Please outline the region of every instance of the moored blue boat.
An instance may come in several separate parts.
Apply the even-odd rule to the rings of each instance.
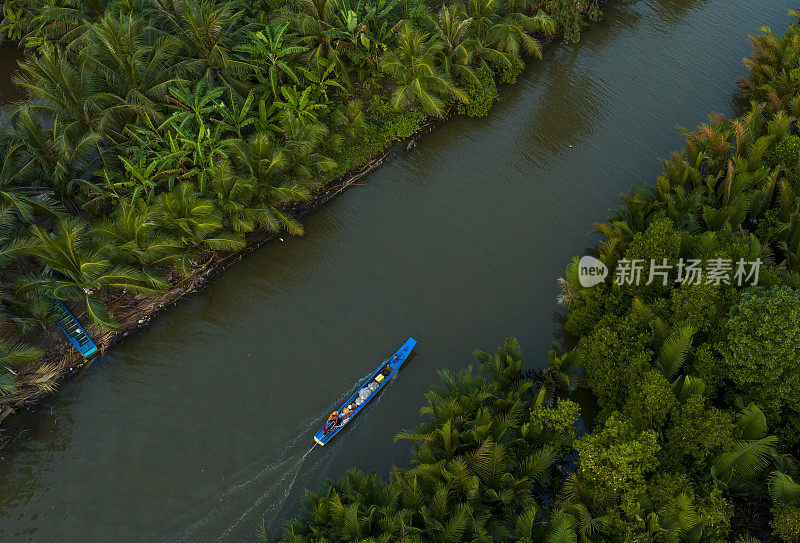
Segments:
[[[340,414],[347,408],[352,408],[346,418],[340,417],[339,422],[326,432],[324,426],[317,431],[314,437],[316,443],[323,446],[344,428],[348,423],[352,421],[363,408],[385,387],[388,382],[399,370],[414,348],[417,342],[414,338],[409,338],[394,354],[385,361],[381,365],[358,389],[355,393],[342,404],[337,410]]]
[[[52,298],[54,303],[56,318],[56,323],[72,344],[80,353],[82,356],[87,357],[93,354],[97,351],[96,345],[78,321],[65,305],[61,301],[56,298]]]

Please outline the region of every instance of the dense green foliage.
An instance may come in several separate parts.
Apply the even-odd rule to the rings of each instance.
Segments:
[[[520,519],[530,517],[536,542],[707,542],[800,541],[800,474],[796,457],[800,443],[798,416],[800,308],[800,197],[800,24],[794,23],[783,38],[766,29],[753,40],[755,52],[747,62],[751,74],[740,85],[749,104],[735,120],[713,115],[710,123],[686,133],[686,148],[672,155],[655,183],[622,195],[623,205],[597,228],[603,239],[591,252],[612,270],[609,279],[594,287],[580,284],[577,257],[567,268],[559,300],[568,310],[564,328],[576,341],[570,351],[550,353],[550,365],[535,381],[541,384],[535,401],[525,401],[522,419],[545,408],[542,401],[552,399],[559,410],[570,404],[564,397],[578,382],[592,393],[599,409],[586,434],[572,441],[574,430],[564,425],[559,429],[570,442],[560,445],[561,459],[570,459],[568,445],[577,453],[577,463],[546,488],[528,484],[537,497],[556,490],[555,500],[517,510]],[[437,474],[450,460],[454,441],[448,438],[455,420],[484,416],[484,404],[464,400],[458,386],[428,395],[446,407],[422,409],[433,417],[412,462],[412,474],[422,462]],[[522,535],[507,532],[464,532],[450,541],[519,541]],[[301,520],[288,524],[282,541],[294,541],[292,527],[310,526],[315,504],[326,497],[309,494]],[[620,272],[637,259],[642,261],[641,281],[622,281]],[[506,488],[497,479],[480,492],[500,496]],[[461,502],[447,486],[443,491],[451,509]],[[674,273],[662,280],[657,265],[669,265]],[[760,260],[757,282],[752,268],[738,265]],[[485,421],[487,429],[506,422],[502,417]],[[450,446],[428,447],[433,435]],[[330,535],[328,541],[367,540]],[[716,273],[725,262],[730,262],[729,275]],[[395,479],[408,471],[397,469],[389,486],[396,485]],[[700,274],[690,275],[691,262],[696,262]],[[362,503],[356,495],[344,507]],[[339,520],[325,519],[330,531]],[[418,541],[440,540],[424,534]]]
[[[457,107],[459,113],[474,117],[486,116],[496,100],[498,100],[498,92],[495,80],[492,73],[486,69],[479,69],[476,73],[476,81],[470,83],[467,88],[467,93],[469,97],[469,102],[465,104],[459,103]]]
[[[741,299],[732,309],[725,327],[727,340],[722,349],[721,363],[718,374],[732,383],[736,392],[746,401],[756,402],[761,407],[772,426],[780,426],[784,431],[782,437],[791,444],[797,444],[800,439],[798,415],[800,407],[800,373],[792,362],[800,360],[800,292],[792,288],[783,287],[769,290],[753,289],[744,293]]]
[[[523,58],[540,56],[542,39],[565,33],[573,40],[586,19],[600,10],[576,0],[460,0],[447,5],[379,0],[374,4],[359,0],[56,0],[9,0],[3,3],[0,37],[17,41],[27,51],[14,80],[28,96],[5,111],[10,127],[0,131],[0,334],[32,363],[38,351],[25,345],[38,342],[52,318],[51,296],[58,296],[99,330],[116,327],[115,308],[137,306],[186,280],[263,232],[303,233],[302,226],[291,216],[289,204],[309,199],[314,191],[370,161],[391,142],[411,136],[429,116],[442,117],[457,103],[467,105],[469,115],[486,114],[496,96],[495,81],[509,81],[522,69]],[[0,366],[0,398],[40,381],[33,366],[19,373],[4,361]]]
[[[541,540],[546,528],[540,521],[543,499],[553,494],[561,466],[555,462],[572,446],[579,407],[566,398],[553,407],[542,404],[544,397],[535,393],[532,382],[521,379],[521,355],[518,343],[511,339],[494,356],[477,351],[475,357],[489,377],[475,375],[471,366],[458,374],[440,371],[442,385],[426,393],[427,405],[420,411],[431,419],[415,430],[402,433],[398,437],[415,444],[410,468],[393,470],[388,485],[377,477],[352,470],[339,482],[327,481],[319,493],[306,493],[303,513],[284,527],[284,542],[342,542],[346,541],[417,542],[503,541],[532,542]]]
[[[792,506],[777,499],[772,530],[766,514],[754,525],[736,521],[747,517],[752,503],[767,503],[774,477],[792,478],[796,467],[793,459],[799,440],[796,424],[798,301],[797,224],[800,150],[795,106],[800,90],[782,80],[798,63],[800,28],[795,23],[783,39],[768,32],[754,39],[755,53],[748,63],[752,73],[741,85],[751,105],[735,120],[711,115],[711,123],[687,134],[687,148],[673,155],[654,184],[623,195],[624,206],[597,228],[604,238],[595,253],[615,274],[622,262],[643,259],[642,281],[637,285],[610,281],[587,290],[579,284],[575,263],[569,266],[560,299],[569,309],[565,328],[580,340],[574,352],[585,383],[595,395],[600,409],[593,433],[577,443],[580,467],[563,499],[582,502],[595,515],[608,519],[598,531],[598,541],[654,540],[711,541],[749,535],[768,538],[776,534],[791,542]],[[696,258],[704,270],[698,281],[656,280],[649,284],[651,260],[676,266]],[[667,479],[684,482],[671,493],[682,495],[684,515],[670,521],[671,512],[649,496],[654,485],[662,486]],[[735,278],[738,261],[762,260],[756,287],[753,276]],[[731,261],[730,281],[717,281],[710,270],[719,258]],[[618,463],[600,479],[587,466],[611,456]],[[657,465],[639,459],[633,473],[624,462],[646,448]],[[586,445],[605,438],[601,450]],[[620,488],[609,487],[609,472]]]

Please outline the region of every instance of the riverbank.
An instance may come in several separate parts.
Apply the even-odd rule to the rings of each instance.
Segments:
[[[160,296],[153,298],[138,295],[133,297],[121,295],[107,305],[117,324],[113,329],[98,330],[95,326],[90,333],[98,346],[98,353],[87,362],[90,363],[117,342],[145,326],[164,309],[174,304],[187,294],[197,291],[205,286],[210,278],[257,247],[280,236],[275,234],[247,235],[243,249],[235,251],[213,251],[203,256],[207,262],[198,270],[192,270],[190,275],[171,286]],[[40,336],[33,346],[40,348],[47,353],[39,363],[26,366],[15,371],[16,392],[0,396],[0,421],[16,410],[34,405],[53,390],[65,376],[75,373],[87,363],[64,341],[59,332],[51,329],[45,336]],[[383,150],[362,167],[350,174],[343,176],[312,195],[309,202],[290,204],[285,208],[288,219],[297,219],[307,215],[346,189],[380,165],[386,156],[387,150]],[[392,140],[401,140],[401,145],[413,146],[420,134],[431,128],[434,118],[415,112],[411,109],[389,121],[397,123],[392,129],[389,146],[398,145]],[[484,102],[485,108],[479,114],[485,115],[496,98],[496,93]],[[347,157],[352,162],[364,162],[363,157]],[[86,314],[76,310],[79,320],[85,321]],[[445,117],[451,113],[455,106],[450,106]],[[476,115],[472,111],[466,110],[469,115]],[[516,75],[512,75],[510,81],[516,80]]]
[[[173,286],[158,298],[138,297],[124,300],[113,307],[113,314],[120,325],[115,329],[92,335],[98,349],[97,353],[85,359],[68,342],[56,340],[62,339],[60,332],[53,331],[52,338],[60,346],[50,350],[44,358],[41,366],[28,368],[18,374],[24,389],[26,375],[39,376],[43,367],[48,368],[49,386],[54,389],[59,381],[83,368],[104,355],[107,350],[118,342],[148,325],[155,317],[187,295],[197,292],[208,285],[211,279],[253,251],[270,242],[281,240],[281,233],[266,232],[250,238],[246,247],[238,251],[225,253],[214,252],[205,265],[191,276]],[[292,206],[287,212],[294,219],[304,218],[345,191],[384,163],[392,150],[388,150],[357,171],[327,186],[312,196],[310,201]],[[49,393],[39,390],[24,390],[20,392],[0,398],[0,422],[21,408],[33,406]],[[414,142],[434,125],[428,123],[405,141]],[[5,443],[0,432],[0,450]],[[79,314],[79,321],[86,314]]]
[[[46,341],[39,344],[44,348],[50,346],[39,364],[29,365],[17,373],[21,391],[0,397],[0,450],[14,438],[2,429],[3,421],[21,409],[30,409],[54,391],[60,382],[83,371],[120,341],[149,325],[159,314],[180,301],[184,296],[195,293],[208,286],[212,278],[257,249],[270,242],[281,241],[285,233],[263,232],[249,236],[247,244],[243,249],[232,252],[212,252],[203,266],[156,298],[137,296],[133,298],[121,297],[113,304],[111,309],[118,326],[112,330],[99,331],[95,328],[89,333],[97,346],[97,353],[85,359],[65,340],[59,330],[49,330]],[[428,117],[409,137],[393,142],[376,156],[367,160],[367,164],[320,189],[307,201],[290,203],[284,211],[293,219],[300,219],[309,215],[356,184],[382,165],[393,152],[407,152],[416,147],[421,137],[435,129],[438,123],[444,122],[454,113],[454,107],[450,107],[445,115],[439,119]],[[85,321],[86,315],[84,311],[76,315],[79,321]]]
[[[347,193],[303,220],[307,236],[267,245],[214,278],[211,288],[184,298],[145,329],[121,342],[78,378],[67,381],[33,411],[14,418],[26,433],[4,450],[0,470],[0,539],[13,543],[34,539],[156,541],[251,541],[261,517],[284,519],[297,515],[304,488],[317,489],[324,478],[338,479],[352,465],[387,478],[393,465],[408,465],[409,446],[392,441],[396,432],[419,425],[418,411],[441,366],[457,372],[470,362],[473,347],[492,352],[508,334],[520,337],[526,367],[541,368],[557,325],[552,320],[558,290],[554,282],[575,252],[590,244],[585,233],[619,201],[616,195],[661,173],[657,158],[681,147],[683,139],[673,126],[697,126],[710,110],[731,114],[729,100],[750,49],[745,36],[762,24],[785,30],[785,8],[764,2],[680,1],[617,3],[608,7],[603,22],[588,29],[579,44],[548,48],[542,62],[532,62],[515,86],[506,88],[489,118],[453,118],[425,137],[414,151],[392,159]],[[419,353],[375,405],[333,448],[316,449],[306,459],[283,506],[275,508],[295,473],[285,466],[269,471],[298,435],[290,456],[300,458],[312,444],[304,427],[370,369],[407,335],[420,335]],[[652,70],[649,60],[663,55],[668,70]],[[286,417],[270,416],[273,405],[292,406]]]
[[[519,342],[508,340],[493,357],[477,351],[475,358],[488,376],[442,372],[442,383],[426,392],[425,423],[396,437],[414,443],[410,466],[393,468],[388,481],[355,469],[305,495],[300,514],[285,523],[281,542],[304,538],[346,539],[357,531],[359,538],[402,540],[409,532],[431,541],[454,529],[464,541],[490,533],[498,541],[576,541],[592,527],[591,539],[619,543],[627,541],[797,541],[800,536],[800,434],[798,401],[800,346],[800,223],[800,140],[798,87],[778,85],[800,52],[800,11],[789,11],[792,22],[785,36],[765,26],[752,40],[754,52],[744,62],[750,73],[739,82],[743,107],[734,118],[710,113],[710,122],[685,133],[685,146],[666,160],[656,182],[620,194],[622,204],[597,225],[600,242],[584,251],[595,259],[583,264],[576,255],[559,281],[565,336],[577,341],[550,351],[543,379],[526,379]],[[578,410],[571,393],[580,384],[601,409],[585,435],[576,436]],[[600,265],[608,275],[588,285],[586,268]],[[539,491],[544,486],[555,493],[554,499]],[[262,524],[264,542],[274,542]]]

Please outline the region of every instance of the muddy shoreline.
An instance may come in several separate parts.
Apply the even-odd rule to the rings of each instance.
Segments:
[[[66,378],[73,377],[87,370],[92,362],[121,340],[146,326],[164,310],[177,303],[183,296],[200,291],[207,286],[212,278],[258,248],[284,234],[261,231],[248,237],[246,247],[236,252],[212,252],[209,260],[192,275],[171,286],[163,295],[157,298],[149,298],[139,295],[128,299],[124,294],[108,305],[119,326],[116,330],[99,332],[92,330],[92,338],[97,346],[98,352],[86,360],[78,353],[59,331],[45,330],[42,344],[53,346],[39,363],[19,370],[20,386],[17,392],[0,398],[0,450],[20,433],[17,427],[13,433],[7,430],[13,414],[23,409],[31,410],[47,396],[53,393]],[[370,159],[368,163],[344,175],[313,194],[309,201],[289,203],[286,207],[287,214],[293,218],[299,219],[314,213],[322,206],[355,184],[387,161],[394,153],[411,151],[417,145],[420,137],[432,131],[456,111],[452,105],[441,119],[429,117],[417,131],[406,139],[390,143],[387,148]],[[543,47],[550,47],[561,40],[562,35],[540,40]],[[77,319],[82,321],[84,315],[76,314]],[[44,382],[44,387],[35,384]]]
[[[58,385],[85,372],[96,359],[104,355],[106,351],[128,336],[143,329],[162,312],[178,303],[184,296],[199,292],[210,284],[212,279],[243,258],[269,242],[274,241],[287,234],[262,231],[249,237],[246,248],[233,252],[213,252],[210,259],[194,274],[169,288],[162,296],[155,298],[136,296],[130,299],[120,299],[111,303],[112,312],[119,324],[117,329],[100,333],[92,336],[98,348],[97,353],[87,359],[83,358],[59,332],[48,331],[55,345],[40,363],[19,372],[21,376],[30,376],[45,369],[47,374],[53,377],[53,385]],[[365,165],[349,173],[314,193],[309,201],[289,204],[286,210],[292,218],[300,219],[316,212],[323,206],[363,179],[399,153],[409,151],[416,147],[420,137],[431,132],[443,121],[449,119],[449,114],[441,119],[429,119],[410,137],[391,144]],[[0,399],[0,450],[23,432],[19,427],[10,433],[6,427],[14,420],[13,415],[24,410],[32,410],[46,397],[56,391],[32,390],[23,384],[20,391]]]

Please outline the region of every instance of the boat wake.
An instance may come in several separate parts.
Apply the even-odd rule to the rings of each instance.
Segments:
[[[228,527],[218,538],[217,542],[222,541],[250,515],[254,510],[262,505],[265,499],[271,497],[277,487],[281,487],[284,489],[280,496],[276,497],[265,513],[265,517],[269,516],[277,510],[286,500],[289,496],[299,475],[302,465],[306,458],[317,445],[313,445],[299,460],[295,465],[296,467],[286,471],[279,481],[274,484],[254,503],[239,517],[236,522]],[[291,482],[285,483],[291,475]],[[322,459],[319,459],[315,465],[319,464]],[[305,473],[310,473],[313,469]]]
[[[302,461],[298,465],[298,469],[280,497],[258,515],[265,520],[267,531],[277,530],[283,519],[278,516],[285,502],[290,495],[294,485],[298,479],[305,480],[312,474],[317,472],[320,467],[346,440],[340,439],[324,447],[325,454],[320,454],[315,463],[298,477]],[[240,518],[236,523],[227,530],[217,541],[218,543],[247,517],[253,510],[259,510],[266,499],[272,497],[269,490],[257,500]],[[350,431],[357,429],[365,418],[361,416],[351,423]],[[372,408],[380,404],[383,395],[379,395],[372,403]],[[303,460],[316,448],[315,444],[302,458]],[[345,396],[336,401],[340,402],[349,396]],[[287,473],[282,480],[287,479],[289,474]],[[353,390],[347,395],[352,394]]]
[[[236,520],[231,524],[215,539],[219,542],[224,540],[248,519],[254,511],[259,511],[261,517],[269,519],[278,513],[290,494],[301,473],[303,478],[316,471],[319,467],[338,447],[340,442],[324,448],[327,454],[319,456],[313,466],[303,472],[304,462],[314,449],[316,444],[306,451],[304,445],[311,438],[309,433],[313,428],[321,426],[321,421],[337,406],[355,392],[363,381],[363,377],[355,381],[350,388],[324,408],[308,419],[294,437],[287,441],[278,458],[266,465],[259,467],[258,462],[254,462],[241,468],[238,473],[257,473],[246,480],[232,486],[224,491],[213,508],[200,519],[185,529],[175,538],[170,538],[171,541],[187,542],[200,540],[213,540],[213,531],[217,529],[222,520],[236,515]],[[252,502],[252,490],[261,494]],[[257,525],[254,521],[249,528],[254,533]],[[265,511],[260,508],[267,502],[271,503]],[[254,489],[268,484],[263,491]],[[248,501],[252,504],[241,514]],[[275,478],[279,473],[283,473],[276,482]]]

